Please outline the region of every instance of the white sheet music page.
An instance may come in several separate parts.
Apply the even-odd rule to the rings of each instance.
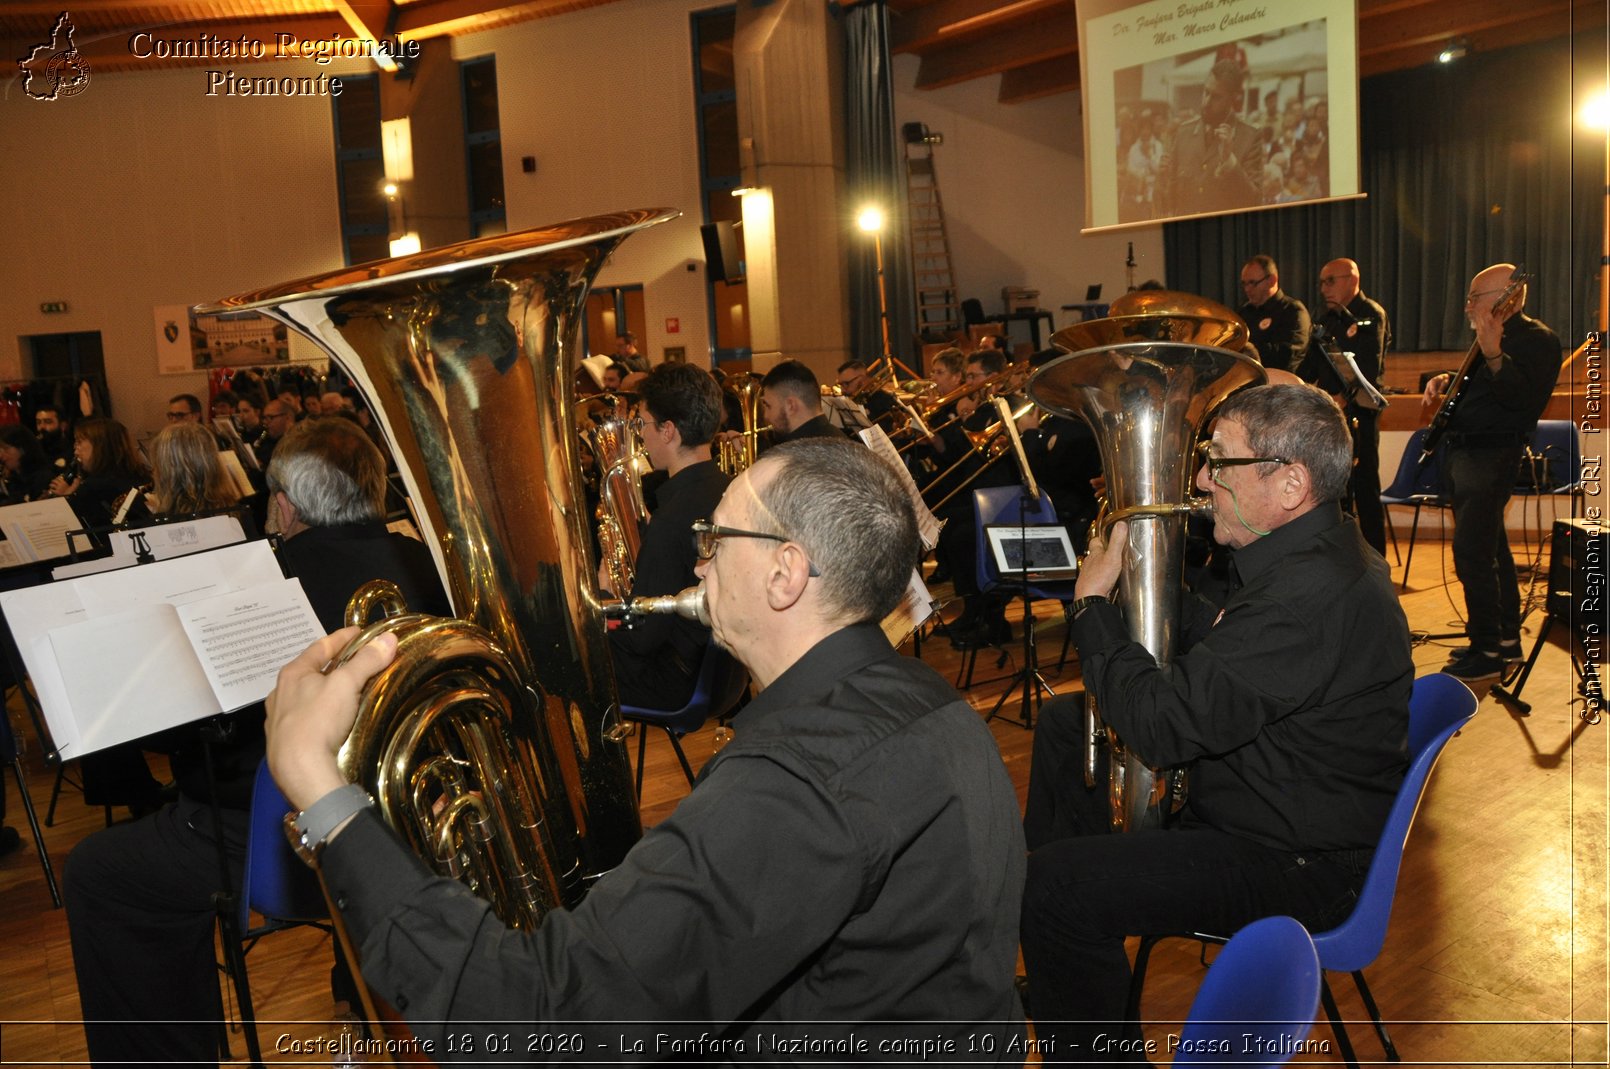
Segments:
[[[64,498],[53,497],[35,501],[0,507],[0,568],[36,561],[51,560],[69,555],[66,531],[80,529],[83,525]]]
[[[178,606],[178,616],[222,709],[232,710],[263,699],[272,690],[280,668],[325,634],[298,580],[289,579]]]
[[[922,499],[921,493],[910,473],[906,468],[897,450],[881,427],[873,425],[858,432],[860,438],[872,451],[883,459],[902,481],[913,504],[917,519],[919,536],[926,551],[936,547],[941,525]]]

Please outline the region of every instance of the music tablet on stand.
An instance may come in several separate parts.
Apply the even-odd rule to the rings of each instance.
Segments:
[[[1026,526],[1004,524],[1000,525],[986,525],[985,532],[997,569],[1004,579],[1022,575],[1026,563],[1029,579],[1037,581],[1072,579],[1077,575],[1077,560],[1070,536],[1065,526],[1058,524],[1030,524]]]

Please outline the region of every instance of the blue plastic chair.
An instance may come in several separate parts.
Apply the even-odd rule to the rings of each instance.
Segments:
[[[694,774],[679,741],[681,737],[700,728],[711,717],[719,718],[733,708],[748,685],[749,673],[739,662],[712,640],[707,645],[692,696],[679,710],[664,711],[623,705],[621,710],[623,718],[645,726],[659,726],[665,730],[690,786],[694,784]],[[636,787],[637,797],[641,798],[647,730],[640,730],[639,735]]]
[[[1447,508],[1448,502],[1441,467],[1441,454],[1435,454],[1422,469],[1419,462],[1427,429],[1423,428],[1413,432],[1401,457],[1397,472],[1391,484],[1382,491],[1380,498],[1394,550],[1403,566],[1401,589],[1406,589],[1421,509],[1426,507]],[[1391,506],[1412,507],[1413,515],[1407,555],[1399,554],[1395,528],[1391,521]]]
[[[1515,493],[1522,495],[1570,495],[1574,498],[1582,495],[1584,489],[1581,477],[1581,442],[1577,425],[1572,420],[1541,420],[1530,437]]]
[[[1249,1067],[1285,1065],[1311,1030],[1320,1001],[1322,972],[1312,938],[1301,923],[1283,915],[1258,919],[1237,932],[1217,955],[1199,988],[1182,1029],[1172,1065],[1233,1065]]]
[[[1312,937],[1323,970],[1350,972],[1389,1061],[1401,1060],[1386,1030],[1362,971],[1377,958],[1384,944],[1405,844],[1431,772],[1449,740],[1475,715],[1479,701],[1465,684],[1442,672],[1416,678],[1410,700],[1408,742],[1410,764],[1390,810],[1357,902],[1350,916],[1341,925]],[[1321,999],[1345,1062],[1351,1067],[1359,1065],[1328,982],[1322,976]],[[1145,968],[1153,944],[1174,934],[1143,936],[1137,953],[1130,991],[1129,1014],[1137,1019]],[[1221,934],[1189,933],[1183,937],[1219,944],[1227,941]]]

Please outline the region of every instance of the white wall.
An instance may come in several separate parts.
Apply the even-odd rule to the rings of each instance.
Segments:
[[[980,298],[988,315],[1002,310],[1001,289],[1009,285],[1040,290],[1040,307],[1054,311],[1059,328],[1070,321],[1059,305],[1083,301],[1087,285],[1102,283],[1104,300],[1125,293],[1127,244],[1134,242],[1136,284],[1154,277],[1165,282],[1161,228],[1155,225],[1085,236],[1079,233],[1084,223],[1084,160],[1079,93],[1066,93],[1013,105],[997,104],[999,77],[987,77],[936,90],[915,90],[918,59],[904,55],[894,57],[896,123],[922,122],[945,139],[933,152],[961,296]]]
[[[94,74],[84,93],[51,103],[29,99],[13,83],[0,104],[0,382],[24,375],[19,335],[100,330],[115,414],[138,434],[160,428],[168,397],[180,392],[205,393],[204,374],[157,375],[153,307],[206,301],[340,266],[331,110],[328,98],[207,98],[201,70]],[[69,313],[44,315],[38,307],[43,301],[66,301]],[[300,64],[283,63],[274,74],[304,74]]]
[[[638,347],[657,363],[666,346],[686,346],[688,361],[708,364],[711,342],[705,302],[697,130],[695,120],[690,12],[711,5],[683,0],[633,0],[536,20],[458,39],[454,54],[461,59],[496,54],[508,228],[512,230],[622,209],[669,206],[683,211],[682,218],[627,238],[598,276],[598,285],[645,284],[646,327]],[[536,157],[536,173],[523,174],[519,160],[528,155]],[[590,339],[594,351],[612,351],[612,339]],[[677,319],[680,333],[668,333],[667,319]]]

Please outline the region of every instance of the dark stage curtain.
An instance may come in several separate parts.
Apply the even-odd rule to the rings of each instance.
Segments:
[[[887,13],[883,0],[876,0],[843,10],[845,37],[845,79],[846,181],[850,255],[848,279],[852,352],[869,362],[882,353],[882,333],[874,241],[854,228],[854,215],[864,204],[880,204],[887,216],[882,241],[891,353],[909,367],[913,367],[915,324],[903,180],[903,151],[894,124]]]
[[[1282,287],[1319,312],[1318,272],[1329,259],[1348,257],[1360,263],[1363,291],[1383,304],[1391,319],[1396,351],[1463,350],[1473,336],[1462,314],[1468,279],[1497,261],[1520,263],[1535,275],[1526,310],[1548,322],[1571,347],[1596,323],[1598,266],[1604,207],[1604,135],[1574,129],[1573,56],[1579,65],[1578,89],[1593,82],[1584,75],[1596,56],[1602,83],[1604,36],[1586,34],[1374,77],[1361,82],[1361,178],[1367,198],[1165,225],[1164,240],[1170,287],[1241,305],[1237,271],[1250,255],[1268,252],[1280,266]]]

